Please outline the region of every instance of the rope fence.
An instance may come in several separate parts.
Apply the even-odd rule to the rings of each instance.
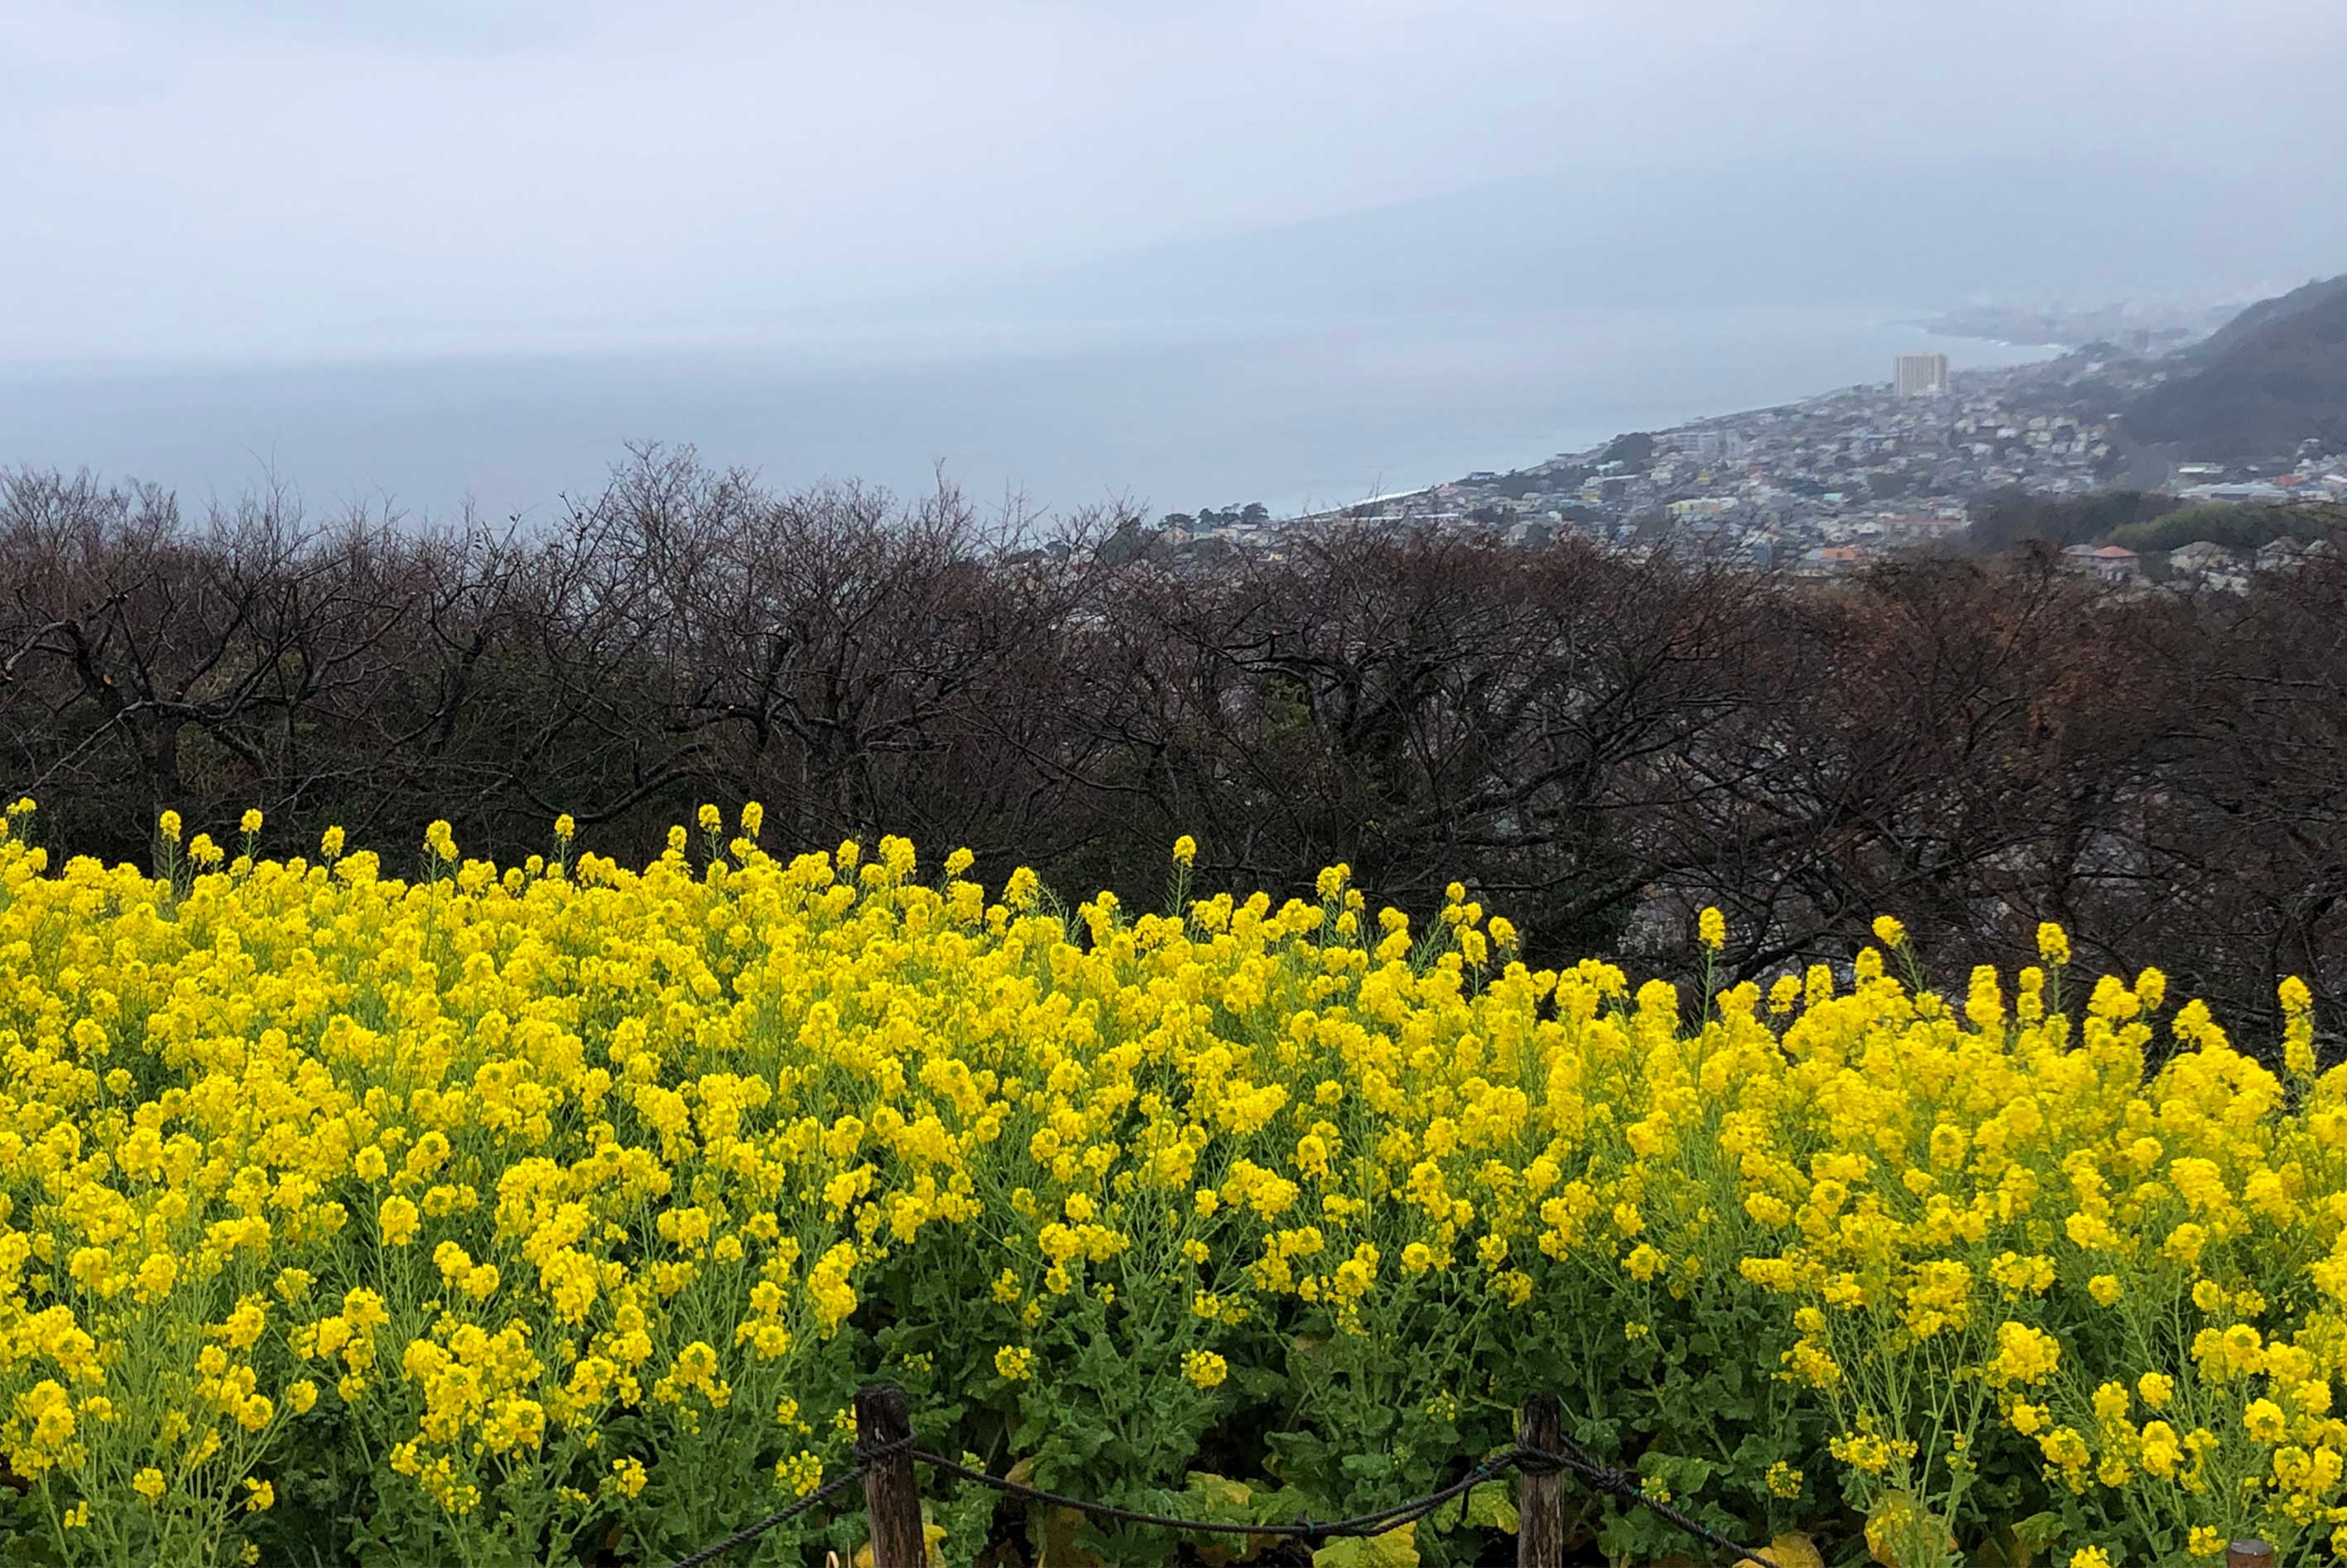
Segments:
[[[762,1519],[676,1562],[672,1568],[702,1568],[809,1510],[864,1479],[867,1465],[912,1449],[910,1436],[867,1450],[859,1444],[856,1467]]]
[[[1102,1521],[1185,1532],[1294,1539],[1309,1547],[1346,1537],[1367,1537],[1384,1533],[1432,1513],[1442,1505],[1505,1473],[1519,1455],[1515,1450],[1478,1465],[1459,1481],[1440,1491],[1384,1511],[1337,1521],[1316,1522],[1307,1518],[1292,1522],[1242,1522],[1186,1519],[1092,1502],[1010,1481],[917,1449],[911,1455],[914,1460],[948,1475],[973,1482],[1021,1500],[1079,1512]]]
[[[1440,1490],[1374,1512],[1337,1520],[1246,1522],[1188,1518],[1094,1502],[1012,1481],[919,1448],[910,1429],[908,1398],[893,1383],[867,1386],[856,1397],[858,1437],[854,1468],[774,1512],[675,1563],[671,1568],[702,1568],[861,1481],[873,1547],[873,1568],[922,1568],[928,1560],[915,1466],[1027,1501],[1075,1512],[1092,1520],[1193,1533],[1291,1540],[1310,1548],[1338,1539],[1375,1537],[1421,1519],[1457,1500],[1464,1517],[1469,1493],[1515,1471],[1523,1478],[1517,1531],[1518,1568],[1563,1568],[1563,1494],[1556,1479],[1571,1473],[1599,1491],[1636,1506],[1730,1561],[1778,1568],[1776,1559],[1699,1522],[1682,1511],[1646,1493],[1638,1476],[1600,1461],[1562,1432],[1560,1406],[1552,1395],[1529,1400],[1518,1445],[1476,1462],[1456,1481]],[[2273,1549],[2261,1541],[2235,1541],[2227,1549],[2227,1568],[2272,1568]]]

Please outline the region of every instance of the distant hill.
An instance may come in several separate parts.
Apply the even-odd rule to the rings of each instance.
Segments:
[[[2347,446],[2347,273],[2253,304],[2201,343],[2176,356],[2180,374],[2143,394],[2124,410],[2126,429],[2138,442],[2176,442],[2188,456],[2222,461],[2285,456],[2302,440],[2318,437],[2332,446]]]
[[[1563,169],[1365,210],[1172,242],[939,297],[938,309],[1010,321],[1029,316],[1155,321],[1259,315],[1315,317],[1623,307],[1879,305],[1891,309],[1945,308],[1960,302],[2144,299],[2234,292],[2247,280],[2304,277],[2325,258],[2347,253],[2347,206],[2277,200],[2265,190],[2160,167],[2052,159],[1768,160],[1730,157],[1699,167]]]
[[[2244,308],[2204,340],[2178,354],[2178,359],[2206,365],[2256,337],[2303,313],[2319,310],[2347,296],[2347,274],[2324,280],[2316,280],[2284,294],[2257,302]]]

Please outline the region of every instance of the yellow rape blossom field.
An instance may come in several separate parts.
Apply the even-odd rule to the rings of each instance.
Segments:
[[[2262,1535],[2284,1563],[2326,1560],[2347,1537],[2347,1422],[2332,1408],[2347,1352],[2347,1077],[2317,1071],[2304,989],[2285,982],[2271,1071],[2154,973],[2084,981],[2049,926],[2043,966],[1932,993],[1895,922],[1848,965],[1730,988],[1633,981],[1607,962],[1528,969],[1511,927],[1459,890],[1423,929],[1327,872],[1315,902],[1191,893],[1184,841],[1165,916],[1099,897],[1066,910],[1023,869],[989,891],[963,851],[927,867],[902,839],[790,857],[760,850],[758,811],[702,820],[641,870],[575,851],[567,821],[544,858],[505,868],[465,857],[445,825],[387,867],[331,831],[314,856],[264,858],[256,813],[237,855],[164,821],[155,873],[50,856],[20,802],[0,860],[0,1561],[49,1563],[660,1563],[713,1541],[852,1465],[852,1390],[876,1377],[906,1385],[924,1446],[1079,1496],[1243,1521],[1359,1512],[1432,1490],[1511,1440],[1524,1396],[1558,1393],[1570,1433],[1702,1521],[1799,1563],[2174,1564]],[[924,1481],[939,1560],[1133,1563],[1195,1559],[1164,1535],[1000,1512],[992,1493]],[[1509,1488],[1495,1485],[1388,1540],[1322,1552],[1323,1562],[1467,1563],[1505,1553]],[[863,1542],[852,1491],[728,1560],[803,1563]],[[1609,1561],[1648,1562],[1683,1546],[1648,1515],[1606,1501],[1574,1526]]]

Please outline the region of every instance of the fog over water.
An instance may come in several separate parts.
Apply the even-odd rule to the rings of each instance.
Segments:
[[[2118,0],[1888,0],[1868,6],[1771,0],[1211,0],[1172,9],[1106,0],[887,0],[835,7],[606,0],[15,0],[0,10],[0,187],[10,194],[0,290],[0,461],[139,474],[205,496],[276,473],[320,501],[386,491],[422,511],[528,509],[594,481],[628,439],[688,441],[784,484],[853,473],[900,487],[926,482],[933,462],[977,493],[1020,487],[1048,507],[1124,494],[1168,508],[1255,498],[1284,507],[1526,462],[1615,432],[1877,379],[1921,334],[1888,324],[1966,304],[2246,299],[2347,268],[2335,156],[2347,138],[2347,7],[2324,0],[2149,6]],[[1962,343],[1959,366],[2014,352]]]
[[[1043,510],[1123,498],[1162,512],[1260,499],[1282,513],[1538,460],[1617,433],[1887,378],[1892,354],[1936,347],[1960,367],[2014,363],[2048,351],[1930,336],[1892,323],[1891,310],[1751,309],[1706,311],[1590,310],[1525,316],[1204,327],[1189,341],[1109,331],[938,333],[928,343],[832,343],[763,351],[415,359],[323,366],[125,372],[0,384],[0,426],[21,458],[47,454],[172,486],[194,504],[276,479],[297,487],[313,511],[361,499],[446,518],[468,497],[489,518],[554,516],[559,493],[589,490],[628,441],[692,442],[712,461],[753,466],[778,487],[852,476],[902,490],[926,487],[938,468],[984,503],[1017,492]]]

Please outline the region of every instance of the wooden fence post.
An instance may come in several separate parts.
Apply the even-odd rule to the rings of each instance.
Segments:
[[[1518,1531],[1518,1568],[1562,1568],[1563,1553],[1563,1479],[1561,1473],[1521,1471]],[[1552,1453],[1558,1451],[1563,1439],[1561,1401],[1553,1395],[1535,1394],[1525,1402],[1518,1446]]]
[[[2272,1568],[2274,1554],[2272,1547],[2264,1541],[2253,1538],[2229,1542],[2226,1555],[2227,1568]]]
[[[900,1450],[867,1463],[862,1476],[873,1553],[873,1568],[926,1568],[927,1552],[915,1466],[908,1451]],[[858,1446],[870,1448],[910,1438],[909,1401],[906,1391],[895,1383],[882,1383],[860,1388],[854,1399]]]

